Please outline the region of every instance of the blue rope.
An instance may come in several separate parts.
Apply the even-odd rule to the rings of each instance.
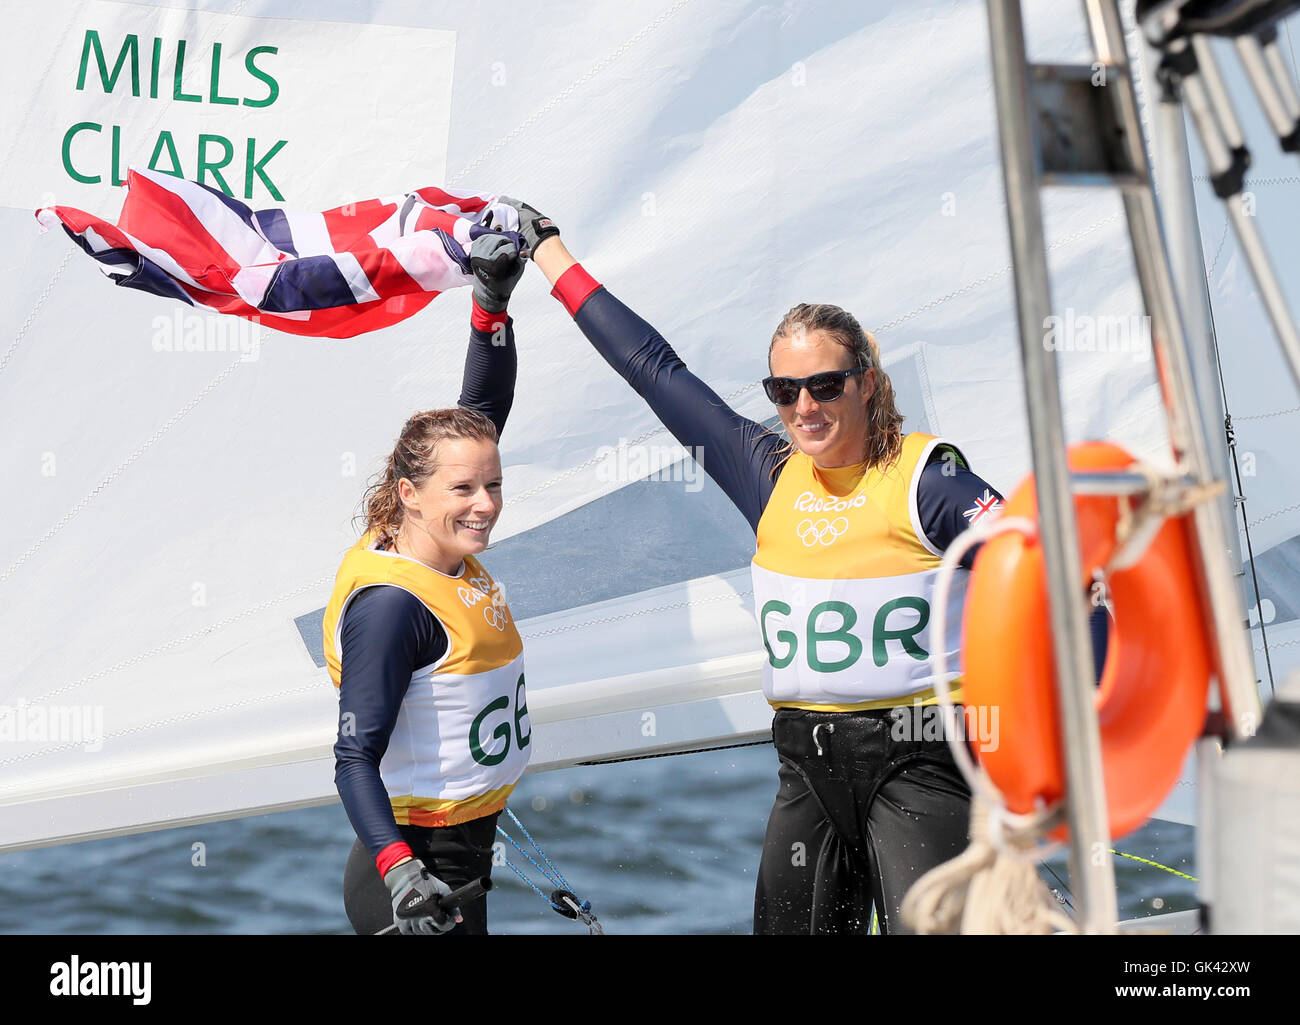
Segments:
[[[579,918],[595,933],[604,933],[591,910],[591,902],[577,898],[576,892],[550,860],[513,811],[507,808],[510,817],[548,867],[543,869],[499,823],[496,830],[555,888],[573,894],[578,903],[574,910]],[[518,867],[506,857],[505,864],[539,896],[552,910],[558,910],[557,905]]]
[[[545,902],[549,903],[548,899],[540,888],[535,885],[520,869],[506,858],[505,865],[510,869]]]
[[[524,826],[511,809],[507,808],[507,812],[512,820],[546,863],[559,881],[559,887],[572,891],[573,889],[558,870],[549,860],[542,849],[532,837]]]
[[[537,869],[550,884],[561,889],[561,883],[544,869],[503,829],[498,824],[497,828],[498,832],[508,840],[515,849]],[[506,864],[511,864],[508,860]]]

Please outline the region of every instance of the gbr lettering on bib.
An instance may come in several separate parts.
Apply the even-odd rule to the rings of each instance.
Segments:
[[[530,756],[531,732],[525,689],[522,654],[505,665],[477,674],[440,674],[429,672],[413,677],[380,768],[390,792],[443,800],[463,800],[518,781]]]
[[[930,688],[935,684],[929,659],[934,639],[931,628],[931,605],[934,571],[880,578],[818,579],[787,576],[753,564],[755,607],[767,657],[764,664],[764,693],[769,701],[808,704],[850,704],[912,695]],[[951,680],[960,674],[959,642],[967,573],[959,570],[950,591],[945,644]]]

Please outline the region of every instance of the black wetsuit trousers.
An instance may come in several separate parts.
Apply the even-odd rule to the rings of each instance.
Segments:
[[[490,876],[498,813],[453,826],[432,828],[398,825],[399,830],[415,856],[436,876],[454,890],[480,877]],[[344,908],[354,930],[361,935],[375,934],[394,923],[391,896],[378,871],[374,859],[358,839],[350,852],[344,876]],[[463,922],[444,935],[487,935],[487,898],[485,894],[460,906]]]
[[[779,789],[767,828],[756,888],[754,927],[755,934],[869,933],[873,903],[881,933],[906,933],[898,910],[911,884],[928,870],[960,854],[968,842],[970,792],[943,739],[925,740],[898,726],[899,720],[888,710],[856,712],[776,711],[772,735],[780,761]]]

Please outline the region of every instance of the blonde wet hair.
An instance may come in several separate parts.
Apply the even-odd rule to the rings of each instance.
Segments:
[[[822,332],[851,353],[854,368],[864,371],[875,369],[875,388],[867,404],[867,435],[863,459],[870,467],[885,466],[898,460],[902,447],[901,426],[904,418],[897,408],[895,391],[888,375],[881,366],[878,342],[869,331],[864,330],[854,316],[836,305],[803,303],[795,306],[787,312],[776,329],[769,347],[769,372],[771,368],[771,354],[778,341],[814,331]],[[795,451],[792,441],[786,453]]]

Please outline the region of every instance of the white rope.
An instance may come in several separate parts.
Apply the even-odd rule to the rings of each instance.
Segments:
[[[1050,816],[1026,828],[1007,828],[1005,809],[977,794],[972,799],[971,844],[962,854],[928,872],[911,888],[902,905],[902,914],[909,927],[919,934],[1041,934],[1078,931],[1073,921],[1063,912],[1037,873],[1037,839]]]
[[[959,535],[945,552],[937,572],[931,604],[931,637],[942,639],[946,637],[948,596],[953,575],[969,549],[1001,533],[1018,531],[1030,538],[1037,538],[1037,525],[1026,517],[1002,517],[976,525]],[[957,765],[974,793],[979,792],[988,799],[1001,803],[1001,795],[989,776],[974,763],[964,743],[964,731],[960,729],[949,685],[946,653],[943,642],[932,643],[931,659],[937,700],[944,710],[945,736]]]
[[[1225,482],[1219,481],[1185,487],[1170,480],[1157,469],[1146,463],[1135,461],[1124,472],[1142,475],[1146,480],[1146,488],[1135,508],[1123,498],[1117,498],[1119,518],[1116,530],[1116,546],[1105,566],[1099,571],[1103,579],[1117,571],[1129,569],[1137,563],[1170,518],[1180,517],[1193,510],[1196,505],[1217,497],[1225,488]]]
[[[971,547],[1004,532],[1018,531],[1033,539],[1039,534],[1036,523],[1024,517],[1006,517],[985,522],[961,534],[945,552],[937,573],[932,600],[932,637],[940,639],[931,649],[936,698],[944,710],[946,738],[958,767],[972,790],[971,843],[963,853],[922,876],[909,891],[901,908],[904,921],[917,934],[955,933],[970,934],[1035,934],[1076,931],[1073,921],[1059,909],[1059,905],[1037,873],[1037,863],[1059,845],[1040,845],[1041,836],[1056,822],[1059,808],[1043,808],[1031,814],[1011,813],[991,777],[973,761],[964,743],[965,730],[959,726],[948,683],[945,644],[948,595],[955,570]]]

